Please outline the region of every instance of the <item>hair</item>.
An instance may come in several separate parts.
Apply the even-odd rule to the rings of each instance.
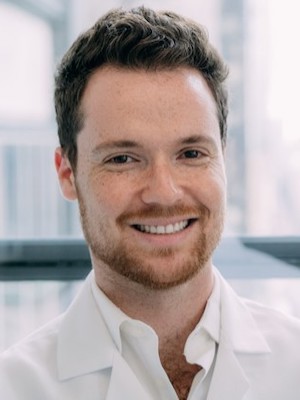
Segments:
[[[217,52],[209,42],[206,30],[200,25],[173,12],[167,11],[156,12],[148,8],[139,7],[130,10],[116,9],[112,10],[102,17],[88,30],[79,36],[64,56],[57,70],[55,78],[55,106],[59,140],[63,151],[68,158],[72,167],[76,169],[77,153],[77,135],[83,127],[84,119],[80,107],[83,94],[88,81],[92,74],[103,65],[110,65],[122,68],[152,70],[174,69],[180,67],[189,67],[194,68],[200,72],[208,84],[216,101],[222,146],[226,145],[227,127],[228,101],[225,83],[228,73],[227,67]]]

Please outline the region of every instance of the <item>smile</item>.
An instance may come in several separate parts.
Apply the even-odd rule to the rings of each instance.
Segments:
[[[160,235],[169,234],[173,234],[179,232],[183,230],[189,225],[192,220],[183,220],[185,221],[178,222],[174,224],[162,225],[134,225],[134,228],[142,232],[147,233]]]

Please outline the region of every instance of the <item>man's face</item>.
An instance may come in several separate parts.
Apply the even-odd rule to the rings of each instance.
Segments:
[[[62,189],[67,198],[78,198],[83,229],[90,250],[95,271],[107,268],[117,277],[121,275],[150,288],[159,289],[171,287],[187,281],[205,267],[210,267],[212,253],[218,242],[222,231],[224,214],[226,183],[223,154],[215,102],[208,86],[198,71],[186,68],[164,71],[149,72],[141,70],[136,71],[106,67],[96,71],[90,78],[82,99],[84,126],[77,138],[78,152],[76,175],[59,172]],[[63,165],[69,168],[68,160],[57,161],[58,169]]]

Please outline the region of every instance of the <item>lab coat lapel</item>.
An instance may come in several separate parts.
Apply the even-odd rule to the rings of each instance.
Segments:
[[[114,354],[116,347],[101,316],[91,293],[90,276],[88,276],[79,294],[68,310],[63,318],[58,336],[57,357],[58,379],[63,380],[90,373],[99,370],[99,371],[112,366]]]
[[[247,392],[249,386],[248,381],[240,364],[233,351],[225,346],[221,344],[218,350],[218,354],[214,371],[207,400],[217,400],[222,399],[239,400],[243,399],[244,394]]]
[[[208,396],[208,400],[217,400],[221,399],[242,400],[247,392],[249,387],[248,378],[241,361],[241,354],[244,360],[248,357],[252,358],[260,354],[270,354],[270,349],[249,310],[244,303],[234,292],[226,281],[216,272],[216,277],[220,282],[220,288],[221,324],[219,346],[214,371]]]
[[[137,378],[120,354],[109,333],[101,316],[91,293],[90,282],[90,277],[88,277],[81,291],[64,317],[61,326],[58,337],[57,360],[58,373],[60,381],[98,371],[111,371],[106,400],[115,400],[132,399],[151,400],[150,396],[145,392]]]
[[[114,355],[113,364],[109,386],[107,395],[106,400],[117,400],[132,399],[147,400],[151,400],[150,395],[145,391],[135,375],[120,354],[116,351]]]

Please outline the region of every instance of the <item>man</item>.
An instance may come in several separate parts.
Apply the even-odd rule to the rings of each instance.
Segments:
[[[65,314],[4,353],[0,362],[0,397],[6,400],[130,399],[291,400],[300,399],[298,379],[300,364],[300,322],[236,296],[212,265],[212,255],[221,237],[225,210],[226,182],[224,155],[226,139],[227,96],[224,84],[228,72],[219,56],[211,46],[202,28],[194,23],[170,12],[158,13],[142,7],[131,11],[114,10],[102,18],[76,41],[63,59],[56,77],[55,99],[60,145],[55,154],[55,163],[62,192],[68,200],[78,200],[83,230],[90,250],[93,269],[77,298]]]

